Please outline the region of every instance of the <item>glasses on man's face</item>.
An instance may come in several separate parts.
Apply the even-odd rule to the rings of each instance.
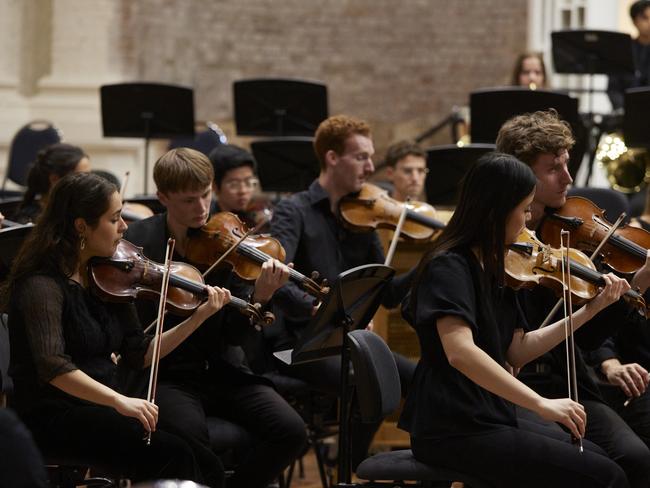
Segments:
[[[429,169],[428,168],[416,167],[401,167],[400,166],[399,171],[408,176],[414,175],[423,176],[429,173]]]
[[[259,184],[259,180],[254,177],[250,177],[243,179],[234,179],[222,182],[222,186],[225,188],[232,191],[239,190],[243,188],[253,190],[257,188]]]

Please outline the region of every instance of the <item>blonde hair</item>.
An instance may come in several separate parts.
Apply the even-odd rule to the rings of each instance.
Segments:
[[[201,152],[188,148],[177,148],[169,151],[159,158],[155,164],[153,172],[154,180],[158,190],[163,193],[171,193],[187,191],[198,191],[202,190],[211,184],[214,176],[213,168],[208,158]]]

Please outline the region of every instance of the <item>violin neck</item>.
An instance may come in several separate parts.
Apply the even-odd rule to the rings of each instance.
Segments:
[[[595,285],[605,285],[605,281],[601,273],[600,273],[582,265],[573,261],[570,261],[570,265],[571,273],[575,276]],[[628,297],[637,300],[642,297],[637,292],[632,290],[628,290],[624,295]]]
[[[246,256],[261,265],[272,258],[267,254],[254,247],[242,243],[237,248],[237,252]],[[300,285],[304,285],[312,281],[311,279],[292,268],[289,268],[289,278],[296,283]]]
[[[638,258],[644,260],[646,259],[647,250],[640,246],[634,242],[622,236],[621,236],[615,234],[610,237],[609,242],[618,248],[629,253]]]
[[[204,284],[175,275],[170,275],[170,285],[174,286],[193,293],[203,297],[207,296],[207,292]],[[231,300],[227,305],[235,308],[239,310],[247,310],[249,303],[235,296],[231,296]]]
[[[414,222],[435,230],[441,229],[445,228],[445,224],[442,222],[432,218],[423,215],[416,212],[412,210],[408,210],[406,215],[407,219]]]

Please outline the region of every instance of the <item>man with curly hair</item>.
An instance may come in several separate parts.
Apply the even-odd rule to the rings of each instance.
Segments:
[[[587,414],[585,438],[597,444],[626,471],[630,487],[647,487],[650,482],[650,449],[635,432],[649,431],[650,419],[650,397],[646,389],[650,378],[647,371],[640,371],[633,365],[624,365],[622,371],[638,375],[638,396],[628,407],[608,405],[604,400],[599,386],[588,371],[583,355],[603,360],[613,357],[606,352],[613,351],[613,343],[604,350],[602,345],[612,341],[608,336],[633,327],[638,315],[622,301],[595,316],[575,338],[580,347],[576,352],[576,364],[579,398]],[[500,129],[496,143],[498,151],[513,155],[530,166],[537,178],[536,192],[531,207],[532,218],[527,224],[530,229],[537,229],[543,220],[546,211],[562,207],[566,201],[568,189],[572,181],[568,168],[569,153],[574,141],[569,125],[559,117],[555,109],[516,116],[505,123]],[[540,394],[552,398],[565,397],[567,392],[566,354],[564,343],[525,366],[519,375],[521,380]],[[531,290],[519,290],[518,299],[531,328],[538,328],[557,300],[549,289],[537,287]],[[642,277],[645,272],[637,274],[631,282],[632,288],[641,287],[643,292],[647,287],[647,278]],[[526,420],[541,421],[530,412],[520,409],[517,416]],[[596,368],[607,379],[603,363]]]

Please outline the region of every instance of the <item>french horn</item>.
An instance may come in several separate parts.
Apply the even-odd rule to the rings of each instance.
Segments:
[[[613,132],[602,136],[596,152],[596,160],[606,173],[607,178],[612,188],[623,193],[630,194],[639,192],[650,180],[650,155],[646,149],[627,148],[621,133]]]

